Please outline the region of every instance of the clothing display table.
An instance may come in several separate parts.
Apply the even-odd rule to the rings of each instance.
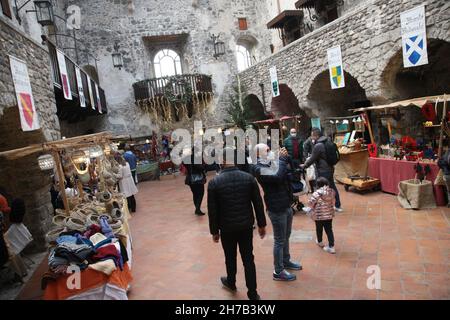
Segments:
[[[364,150],[352,151],[344,153],[340,153],[340,161],[336,164],[335,169],[335,178],[338,182],[343,183],[344,179],[350,176],[354,176],[358,175],[363,177],[367,175],[368,167],[368,159],[369,157],[367,149],[362,149]]]
[[[69,278],[72,275],[63,276],[59,277],[56,281],[52,281],[47,284],[44,294],[44,300],[128,300],[127,291],[132,279],[131,267],[132,265],[132,239],[129,224],[130,214],[125,200],[122,210],[125,215],[123,226],[126,236],[122,236],[120,240],[126,243],[126,247],[128,258],[128,262],[123,265],[123,270],[117,269],[113,271],[110,275],[89,268],[80,272],[80,289],[70,289],[66,282],[72,283]]]
[[[153,163],[139,164],[137,165],[136,172],[138,179],[138,181],[157,180],[159,176],[159,169],[158,162],[151,162]]]
[[[380,158],[369,158],[368,172],[369,176],[380,179],[382,191],[389,193],[398,195],[399,191],[398,187],[400,182],[414,178],[416,173],[414,167],[418,162]],[[435,199],[438,206],[445,206],[445,195],[441,186],[434,185],[435,179],[439,171],[439,168],[436,163],[419,163],[424,167],[428,164],[431,169],[431,173],[427,175],[426,180],[430,180],[433,185]]]

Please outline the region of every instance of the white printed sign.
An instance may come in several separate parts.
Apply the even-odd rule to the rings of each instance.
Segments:
[[[404,68],[413,67],[428,64],[426,29],[425,14],[425,6],[421,5],[410,10],[404,12],[400,14],[401,23],[402,45]]]
[[[97,104],[97,109],[99,113],[102,113],[101,101],[100,98],[99,91],[97,83],[95,83],[95,89]]]
[[[271,83],[272,96],[274,97],[278,97],[280,95],[279,84],[277,76],[277,71],[275,66],[269,69],[270,73]]]
[[[64,98],[68,100],[72,100],[72,96],[71,91],[68,75],[65,59],[64,53],[57,49],[57,57],[61,79],[61,83],[64,95]]]
[[[345,80],[343,67],[342,63],[341,46],[336,46],[338,47],[331,48],[327,50],[330,77],[331,87],[333,89],[345,88]]]
[[[38,117],[35,106],[28,71],[27,66],[25,62],[16,58],[17,57],[9,56],[11,72],[12,77],[16,94],[20,117],[21,125],[23,131],[29,131],[36,130],[40,128]]]
[[[91,107],[91,108],[95,110],[96,107],[94,101],[93,88],[92,90],[91,80],[89,76],[87,74],[86,77],[87,75],[88,88],[89,92],[89,96]]]
[[[86,107],[86,101],[84,95],[84,90],[82,81],[81,74],[80,70],[78,66],[75,66],[75,70],[77,83],[80,106],[84,108]]]

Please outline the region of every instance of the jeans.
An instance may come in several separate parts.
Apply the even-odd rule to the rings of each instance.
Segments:
[[[225,232],[221,233],[221,241],[225,256],[225,261],[227,273],[227,280],[230,285],[235,285],[237,268],[237,248],[239,245],[239,249],[244,268],[246,284],[249,294],[256,294],[257,285],[256,280],[256,269],[254,261],[253,248],[252,239],[253,241],[253,229],[249,229],[244,231],[234,232]]]
[[[268,212],[269,217],[272,223],[274,236],[274,247],[273,251],[274,259],[274,268],[276,273],[279,273],[284,270],[284,264],[290,262],[289,240],[291,233],[292,226],[293,214],[292,208],[288,208],[281,212]]]
[[[450,205],[450,175],[444,175],[443,178],[445,182],[447,191],[447,195],[448,205]]]
[[[329,247],[334,247],[334,236],[332,228],[332,220],[323,220],[319,221],[315,221],[316,227],[317,242],[322,242],[323,229],[325,229],[327,236],[329,244]]]
[[[195,184],[190,186],[193,196],[193,200],[196,210],[196,212],[199,212],[201,207],[202,199],[203,201],[204,191],[204,184]]]
[[[127,201],[128,207],[129,208],[131,212],[136,212],[136,201],[134,195],[133,195],[129,197],[127,197]]]
[[[329,172],[325,173],[319,172],[317,174],[318,177],[322,177],[326,178],[329,182],[331,188],[334,189],[335,193],[335,207],[337,208],[341,208],[341,203],[339,193],[334,181],[334,172]]]

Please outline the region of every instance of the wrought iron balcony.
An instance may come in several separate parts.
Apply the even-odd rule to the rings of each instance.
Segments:
[[[136,102],[147,100],[148,101],[155,99],[161,99],[165,98],[171,102],[184,101],[191,96],[195,96],[199,97],[202,95],[212,94],[212,85],[210,76],[199,74],[189,74],[187,75],[179,75],[170,77],[156,78],[140,81],[133,84],[134,93]]]

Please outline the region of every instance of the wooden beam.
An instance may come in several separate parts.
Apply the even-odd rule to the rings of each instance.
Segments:
[[[438,154],[438,158],[441,158],[442,154],[444,133],[445,128],[445,124],[447,120],[447,102],[446,95],[444,95],[444,104],[442,116],[440,132],[439,143]]]
[[[372,144],[376,142],[375,141],[373,134],[370,118],[367,113],[366,111],[365,114],[364,112],[365,116],[365,117],[367,121],[367,124],[368,128],[371,141]]]
[[[69,215],[70,211],[69,205],[67,197],[65,190],[65,186],[64,181],[65,183],[65,178],[61,162],[59,152],[54,150],[53,155],[53,156],[56,168],[56,172],[58,177],[59,186],[59,190],[61,194],[63,201],[65,209],[66,214]]]

